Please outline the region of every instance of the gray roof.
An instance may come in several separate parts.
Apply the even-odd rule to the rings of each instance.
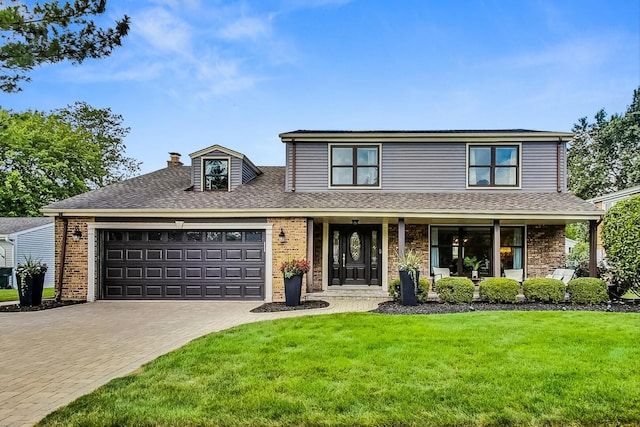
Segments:
[[[48,217],[0,217],[0,235],[7,235],[27,230],[48,224],[54,223],[54,218]]]
[[[174,166],[134,178],[48,205],[43,211],[50,214],[61,211],[76,210],[110,210],[120,215],[129,210],[175,210],[184,209],[216,211],[254,211],[257,217],[261,211],[292,211],[327,212],[349,210],[366,210],[370,212],[396,212],[400,216],[406,212],[472,213],[477,212],[503,214],[513,213],[597,215],[603,213],[592,204],[567,193],[535,193],[516,191],[496,192],[422,193],[402,193],[374,191],[364,192],[342,191],[320,192],[285,192],[285,167],[261,167],[262,175],[230,192],[209,191],[205,192],[191,191],[191,168],[187,166]]]

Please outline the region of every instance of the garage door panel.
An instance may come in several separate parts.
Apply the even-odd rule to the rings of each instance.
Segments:
[[[242,268],[240,267],[228,267],[224,269],[225,273],[225,278],[228,279],[241,279],[242,277]]]
[[[127,285],[126,288],[126,296],[135,297],[142,297],[143,295],[142,291],[144,286],[140,285]]]
[[[146,254],[146,259],[149,261],[155,261],[162,260],[163,250],[161,249],[147,249]]]
[[[120,260],[124,259],[124,251],[120,249],[117,249],[113,250],[107,250],[106,253],[106,259],[107,261],[116,260]]]
[[[185,259],[189,261],[197,261],[202,260],[202,250],[198,249],[186,249]]]
[[[165,230],[139,231],[117,231],[126,237],[121,240],[108,238],[115,232],[106,230],[104,242],[102,280],[102,297],[109,299],[249,299],[258,300],[264,298],[265,258],[263,240],[264,231],[239,232],[215,231],[174,232]]]
[[[202,279],[202,269],[199,267],[187,267],[185,270],[185,277],[188,279]]]
[[[225,260],[230,261],[241,261],[242,259],[242,249],[227,249],[225,252]]]
[[[142,260],[143,251],[140,249],[130,249],[126,250],[126,258],[128,261],[135,260]]]
[[[162,271],[163,271],[162,267],[147,267],[146,270],[146,278],[149,279],[162,279]]]
[[[165,277],[168,279],[178,279],[182,278],[182,268],[180,267],[166,267],[165,270]]]
[[[222,261],[222,250],[220,249],[207,249],[206,251],[206,255],[205,257],[207,261]]]
[[[126,269],[126,278],[131,279],[138,279],[143,277],[142,274],[143,268],[139,267],[134,268],[128,267]]]
[[[169,261],[178,261],[182,260],[182,249],[167,249],[166,252],[166,260]]]
[[[220,267],[207,267],[206,270],[206,278],[211,279],[220,279],[222,276],[222,268]]]
[[[182,296],[182,289],[183,289],[181,285],[168,285],[165,287],[166,291],[166,296],[171,297],[177,297]]]
[[[124,275],[123,274],[123,270],[124,269],[120,268],[111,267],[106,269],[106,278],[109,279],[122,279]]]
[[[159,285],[147,285],[146,288],[146,295],[150,297],[162,297],[162,291],[163,287]]]

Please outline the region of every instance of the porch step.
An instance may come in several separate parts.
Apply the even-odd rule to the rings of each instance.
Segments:
[[[317,292],[307,293],[305,297],[308,300],[321,300],[325,298],[348,299],[375,299],[381,302],[391,300],[391,298],[386,290],[385,290],[380,286],[355,285],[353,286],[329,286],[327,290]]]

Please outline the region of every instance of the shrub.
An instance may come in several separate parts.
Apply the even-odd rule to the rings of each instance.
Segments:
[[[429,280],[421,278],[419,281],[417,293],[417,298],[419,303],[424,303],[428,301],[428,294],[430,286]],[[396,302],[400,300],[400,279],[396,278],[390,282],[388,286],[389,294]]]
[[[534,278],[523,281],[523,292],[527,301],[532,302],[546,302],[557,303],[565,300],[566,286],[563,281],[550,278]]]
[[[474,284],[470,279],[458,277],[445,277],[436,281],[435,289],[439,296],[441,302],[450,303],[471,303],[473,299]]]
[[[493,278],[488,278],[480,282],[479,288],[480,298],[481,300],[493,303],[513,303],[517,302],[517,297],[520,286],[517,280],[507,278],[495,277]]]
[[[620,293],[632,288],[640,289],[640,196],[636,196],[629,199],[620,201],[607,211],[603,220],[601,233],[603,245],[606,252],[608,261],[615,267],[616,280],[621,284]]]
[[[607,283],[604,280],[596,278],[578,278],[570,281],[568,285],[568,291],[570,295],[571,302],[581,304],[587,304],[600,303],[608,301]]]

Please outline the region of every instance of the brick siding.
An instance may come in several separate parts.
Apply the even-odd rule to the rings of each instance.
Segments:
[[[62,243],[64,230],[63,219],[56,217],[55,222],[55,253],[56,261],[55,282],[56,290],[58,285],[61,265],[63,269],[62,292],[60,297],[64,300],[86,300],[88,288],[88,238],[87,223],[95,220],[92,218],[68,218],[68,225],[66,239],[66,255],[63,265],[62,254]],[[72,236],[76,225],[83,234],[79,241],[74,241]]]
[[[283,276],[280,269],[282,262],[294,259],[307,259],[307,218],[268,218],[267,221],[273,224],[273,238],[272,243],[273,247],[272,260],[272,296],[274,302],[284,301],[284,283]],[[279,235],[281,227],[285,234],[286,243],[279,243]],[[306,292],[306,287],[303,280],[302,295],[304,296]]]
[[[557,268],[564,268],[565,264],[565,225],[543,225],[535,226],[527,226],[527,251],[526,278],[539,277],[543,277],[552,272]]]
[[[412,250],[422,257],[421,272],[421,277],[426,277],[430,275],[429,242],[428,225],[414,224],[405,224],[405,251]],[[399,276],[398,271],[398,261],[397,257],[398,251],[398,226],[395,224],[389,224],[388,232],[389,248],[388,273],[388,281],[390,282]]]

